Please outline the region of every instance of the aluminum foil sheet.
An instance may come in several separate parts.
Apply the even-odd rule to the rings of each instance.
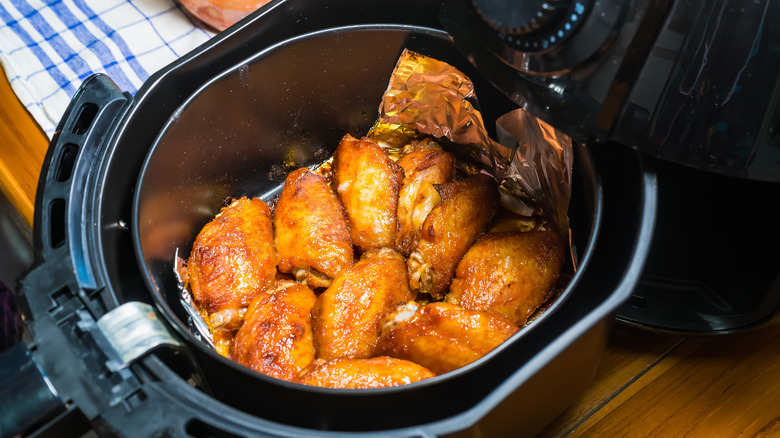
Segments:
[[[572,142],[568,136],[520,108],[503,115],[496,121],[498,136],[495,140],[490,137],[483,121],[473,83],[467,76],[452,66],[439,60],[407,50],[399,58],[380,106],[378,120],[368,134],[371,138],[392,148],[401,147],[412,138],[429,135],[445,142],[468,147],[470,159],[501,182],[502,204],[513,212],[527,217],[542,218],[564,236],[568,236],[568,208],[571,190],[571,170],[573,161]]]

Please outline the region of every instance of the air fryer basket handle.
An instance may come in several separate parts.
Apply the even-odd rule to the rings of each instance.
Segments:
[[[94,265],[88,251],[92,228],[95,224],[89,214],[92,202],[86,202],[94,186],[94,176],[100,165],[100,153],[112,133],[111,128],[127,107],[132,98],[128,93],[123,93],[107,75],[93,74],[85,80],[73,97],[60,122],[50,144],[38,184],[34,218],[34,234],[37,264],[61,257],[68,252],[72,255],[72,269],[81,287],[87,290],[95,290],[101,286],[101,281],[94,271]]]
[[[121,91],[105,74],[95,74],[86,79],[73,97],[58,126],[45,157],[38,184],[34,214],[35,261],[17,281],[19,304],[33,339],[28,347],[20,342],[15,353],[1,359],[0,367],[8,361],[18,364],[2,380],[32,387],[41,401],[29,409],[15,408],[14,428],[46,427],[52,430],[65,423],[67,429],[73,427],[71,421],[81,413],[59,401],[73,399],[96,400],[95,395],[74,397],[73,392],[100,394],[97,386],[82,388],[71,385],[80,376],[89,375],[88,365],[103,359],[92,338],[85,330],[84,322],[96,320],[117,304],[110,294],[103,293],[105,281],[99,273],[88,248],[95,247],[94,182],[101,169],[103,157],[114,127],[131,103],[133,97]],[[31,431],[18,429],[14,435]],[[93,415],[94,409],[87,407],[85,411]],[[6,401],[7,392],[0,392]],[[2,429],[0,434],[13,433]]]

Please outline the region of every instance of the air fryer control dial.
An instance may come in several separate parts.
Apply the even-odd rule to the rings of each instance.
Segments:
[[[485,21],[495,29],[508,34],[519,35],[531,33],[556,24],[564,15],[569,8],[572,2],[568,0],[473,0],[474,6]]]
[[[584,22],[591,7],[592,0],[471,0],[472,6],[484,26],[492,30],[503,45],[518,51],[529,53],[546,51],[560,45],[572,35]]]
[[[565,74],[593,59],[599,53],[603,53],[616,38],[631,3],[624,0],[449,0],[443,3],[440,19],[443,27],[452,35],[458,45],[469,46],[472,52],[499,59],[514,70],[538,76],[548,76]]]

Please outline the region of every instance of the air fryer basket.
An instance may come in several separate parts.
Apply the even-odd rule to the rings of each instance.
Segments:
[[[36,263],[20,281],[26,317],[36,340],[29,353],[63,403],[43,429],[73,433],[75,424],[129,436],[341,436],[333,431],[402,436],[428,436],[454,433],[532,435],[562,411],[589,384],[603,350],[614,312],[629,296],[643,265],[654,216],[654,173],[636,152],[623,148],[576,149],[571,220],[581,268],[570,287],[568,298],[514,339],[472,366],[427,382],[384,390],[342,391],[303,387],[270,379],[228,361],[192,339],[170,301],[173,247],[186,254],[197,229],[214,213],[226,195],[261,194],[280,182],[268,181],[268,168],[290,153],[301,166],[320,160],[322,145],[333,145],[345,131],[360,135],[372,123],[391,68],[404,47],[452,62],[474,79],[487,124],[506,109],[503,98],[480,79],[441,31],[412,25],[435,25],[433,2],[400,2],[372,7],[335,0],[327,5],[292,1],[276,1],[153,76],[134,97],[123,94],[103,75],[87,79],[63,118],[44,164],[36,207],[35,229]],[[184,350],[154,349],[124,367],[111,366],[115,354],[105,348],[107,334],[95,324],[112,316],[118,305],[135,302],[154,304],[173,334],[184,340]],[[307,47],[304,68],[334,67],[331,86],[308,83],[319,74],[304,74],[298,84],[307,90],[268,100],[287,90],[255,82],[254,75],[269,74],[279,81],[303,72],[290,70],[290,60],[273,53],[298,44]],[[353,51],[366,51],[375,42],[369,62],[351,66],[334,63],[350,44]],[[253,99],[272,108],[299,106],[305,112],[258,112]],[[214,116],[190,125],[177,139],[172,133],[201,111]],[[331,27],[339,19],[341,24],[400,23],[343,29]],[[167,141],[191,141],[202,146],[193,149]],[[144,210],[156,200],[158,218]],[[227,99],[231,90],[242,95],[238,103]],[[357,73],[373,80],[355,81]],[[166,219],[150,229],[149,221]],[[82,117],[87,107],[94,117]],[[258,91],[244,93],[247,85]],[[402,10],[415,7],[414,15]]]
[[[330,155],[344,133],[359,137],[366,134],[376,118],[378,106],[397,59],[405,48],[452,63],[475,79],[477,95],[488,123],[514,106],[473,71],[444,33],[433,29],[380,25],[332,28],[300,36],[268,48],[210,80],[175,112],[151,149],[138,182],[134,204],[137,251],[147,283],[162,312],[197,354],[205,369],[209,387],[219,400],[252,414],[280,422],[313,428],[326,424],[336,430],[376,430],[415,426],[435,419],[451,417],[478,404],[518,366],[524,335],[534,329],[530,326],[480,361],[436,379],[402,387],[367,391],[329,390],[286,383],[263,376],[225,359],[196,340],[188,330],[173,272],[174,253],[187,257],[198,229],[215,215],[227,198],[245,195],[271,198],[280,188],[286,172],[282,163],[293,161],[296,167],[314,165]],[[572,219],[584,270],[595,235],[598,218],[597,187],[592,174],[579,168],[581,192],[585,196],[575,204]],[[580,281],[576,276],[561,297],[537,322],[552,316]],[[303,417],[297,413],[302,409],[313,413]],[[582,156],[579,165],[588,166],[586,156]],[[411,411],[408,406],[425,406]]]
[[[433,380],[397,388],[368,391],[334,391],[283,383],[256,373],[222,358],[199,342],[186,330],[186,315],[182,313],[172,263],[177,249],[186,258],[199,228],[214,216],[228,197],[246,195],[271,198],[286,177],[282,164],[294,160],[296,167],[314,165],[329,156],[345,132],[357,137],[365,135],[375,120],[381,98],[398,57],[405,48],[468,67],[442,31],[395,26],[366,26],[331,29],[301,36],[269,48],[209,81],[176,112],[149,153],[136,190],[134,231],[137,235],[139,258],[143,261],[153,295],[166,316],[179,313],[168,320],[214,369],[206,374],[216,397],[240,409],[278,421],[311,427],[326,422],[335,429],[357,428],[355,417],[365,418],[367,426],[380,429],[414,425],[432,418],[450,416],[463,409],[456,403],[441,403],[453,398],[465,388],[480,387],[486,390],[500,383],[500,373],[490,370],[489,358],[500,354],[505,347],[472,365]],[[500,114],[513,107],[486,84],[477,84],[477,95],[487,113]],[[581,248],[588,249],[594,222],[583,223]],[[319,413],[303,420],[295,411],[306,404]],[[411,403],[427,407],[415,412],[407,412]],[[396,408],[375,409],[379,403]],[[240,391],[250,385],[256,390]],[[591,200],[595,198],[590,182]]]

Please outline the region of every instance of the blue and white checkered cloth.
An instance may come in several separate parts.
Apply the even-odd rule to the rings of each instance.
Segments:
[[[213,36],[214,32],[189,16],[175,0],[0,0],[0,62],[15,94],[49,137],[53,135],[57,124],[75,92],[85,78],[94,73],[105,73],[124,91],[135,93],[150,75],[198,46]]]

